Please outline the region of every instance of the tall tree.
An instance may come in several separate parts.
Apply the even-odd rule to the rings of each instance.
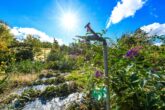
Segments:
[[[42,51],[41,50],[41,41],[36,37],[32,35],[27,35],[27,37],[24,41],[24,43],[29,44],[33,46],[33,51],[34,53]]]
[[[0,51],[4,51],[8,50],[8,47],[11,43],[12,42],[14,37],[13,36],[10,32],[10,30],[8,26],[4,23],[1,21],[0,24]]]

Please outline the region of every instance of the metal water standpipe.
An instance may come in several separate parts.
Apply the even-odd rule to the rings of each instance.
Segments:
[[[87,39],[90,40],[95,40],[99,41],[103,43],[103,49],[104,63],[105,78],[106,92],[107,90],[106,94],[107,98],[106,96],[106,110],[110,110],[110,97],[109,84],[108,69],[108,57],[107,50],[108,52],[107,48],[107,44],[106,39],[105,39],[101,36],[100,36],[96,33],[94,31],[90,26],[90,23],[88,23],[85,27],[87,30],[87,32],[90,32],[94,35],[90,36],[87,36]]]

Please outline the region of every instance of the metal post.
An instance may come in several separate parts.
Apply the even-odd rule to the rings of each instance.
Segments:
[[[108,71],[108,63],[107,50],[107,43],[105,39],[103,42],[103,50],[104,62],[105,76],[105,83],[107,92],[106,95],[107,95],[106,100],[106,110],[110,110],[110,97],[109,84]]]
[[[93,35],[92,36],[90,35],[86,37],[86,40],[91,41],[89,40],[93,40],[103,42],[103,49],[104,63],[104,67],[105,71],[104,69],[105,73],[105,84],[107,92],[106,95],[107,96],[106,99],[106,110],[110,110],[110,96],[109,85],[108,70],[108,60],[107,55],[108,57],[107,52],[107,44],[106,39],[103,38],[101,33],[101,36],[100,36],[96,33],[95,32],[90,26],[90,23],[89,23],[84,27],[87,28],[87,32],[91,32]],[[78,36],[81,38],[83,38],[83,36]]]

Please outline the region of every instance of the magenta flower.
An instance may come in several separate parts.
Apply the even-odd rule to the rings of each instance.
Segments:
[[[137,56],[140,50],[141,48],[142,50],[142,46],[138,46],[136,47],[131,49],[126,53],[125,57],[129,58],[133,58],[133,57]]]
[[[98,78],[102,77],[103,75],[103,73],[102,72],[97,70],[95,73],[95,77]]]

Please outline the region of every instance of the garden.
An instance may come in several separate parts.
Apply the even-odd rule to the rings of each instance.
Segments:
[[[0,25],[0,109],[4,110],[13,109],[30,110],[41,110],[45,108],[49,109],[58,110],[106,110],[107,98],[109,95],[109,107],[113,110],[165,110],[165,36],[155,36],[149,37],[147,33],[140,29],[138,29],[134,32],[130,34],[128,33],[124,34],[115,41],[104,38],[104,32],[100,34],[102,38],[106,39],[107,45],[107,69],[108,67],[107,75],[104,74],[105,72],[103,49],[102,43],[97,40],[92,41],[88,39],[86,34],[83,38],[78,37],[74,42],[67,45],[59,45],[56,39],[54,39],[53,43],[40,41],[36,36],[31,35],[27,35],[26,39],[21,41],[16,39],[14,35],[10,33],[10,29],[3,21]],[[163,42],[159,47],[154,43],[158,41]],[[92,36],[93,39],[96,36]],[[48,50],[48,52],[42,52]],[[109,87],[107,90],[107,84]]]

